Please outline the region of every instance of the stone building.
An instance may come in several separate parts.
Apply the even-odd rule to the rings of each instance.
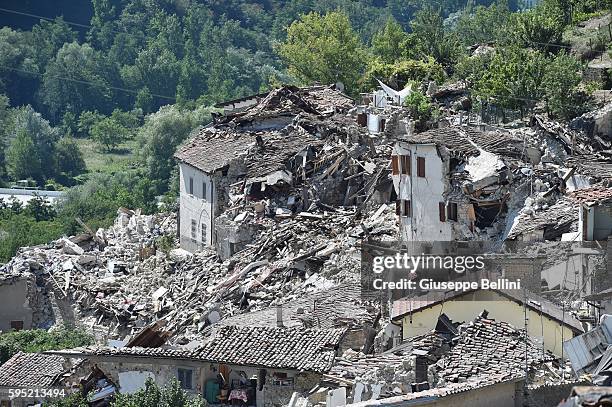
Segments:
[[[118,385],[118,392],[131,393],[141,389],[147,379],[151,378],[159,385],[163,385],[176,378],[186,391],[201,395],[211,404],[243,400],[245,404],[261,407],[286,405],[294,392],[303,392],[312,389],[332,366],[345,330],[341,329],[298,329],[274,327],[249,327],[223,326],[204,344],[188,349],[125,347],[121,348],[91,347],[49,352],[72,358],[86,358],[100,369],[111,382]]]

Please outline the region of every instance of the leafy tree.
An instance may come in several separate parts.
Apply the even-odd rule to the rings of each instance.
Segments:
[[[551,44],[557,44],[561,43],[564,27],[563,21],[556,15],[543,5],[527,11],[513,14],[511,20],[508,30],[511,34],[511,41],[518,46],[528,48],[535,48],[545,50],[556,51],[555,47],[551,47]]]
[[[415,120],[417,129],[420,131],[424,130],[428,121],[435,117],[438,112],[427,96],[425,96],[419,89],[415,89],[404,99],[404,104],[408,109],[410,113],[410,117]]]
[[[113,96],[108,78],[113,76],[109,67],[100,54],[87,44],[80,45],[75,42],[65,44],[47,66],[44,74],[41,95],[42,101],[47,108],[51,117],[58,118],[68,111],[78,114],[86,110],[94,110],[107,111]]]
[[[86,171],[85,161],[84,160],[81,152],[77,144],[73,138],[69,136],[65,136],[58,141],[55,146],[55,157],[58,172],[73,177]]]
[[[547,102],[548,110],[554,115],[566,119],[570,119],[584,112],[588,107],[584,102],[580,100],[580,93],[578,89],[581,79],[581,73],[582,67],[581,63],[571,56],[564,53],[560,53],[547,64],[544,76],[542,83],[544,96]]]
[[[16,353],[20,351],[28,353],[42,352],[50,350],[58,350],[90,345],[93,343],[93,338],[83,330],[65,326],[58,329],[50,330],[37,329],[8,332],[0,335],[0,365]]]
[[[438,83],[442,83],[445,77],[445,73],[443,67],[435,61],[431,56],[422,60],[401,60],[391,64],[382,62],[380,59],[376,58],[370,61],[366,72],[362,80],[361,90],[366,91],[370,91],[378,86],[376,79],[382,80],[389,85],[396,89],[402,89],[411,81],[421,82],[433,80]]]
[[[39,196],[35,196],[34,198],[28,201],[23,210],[23,213],[28,216],[35,219],[37,222],[53,220],[55,218],[56,214],[54,207],[47,201],[43,198]]]
[[[541,84],[547,62],[544,56],[540,52],[532,50],[513,47],[495,51],[490,62],[475,81],[473,89],[476,96],[484,103],[492,103],[500,107],[514,109],[532,108],[542,95]]]
[[[8,148],[6,157],[8,174],[12,179],[17,180],[32,178],[42,182],[44,175],[38,150],[31,136],[27,133],[25,129],[20,129]]]
[[[201,109],[192,113],[181,109],[175,106],[164,106],[157,112],[146,117],[144,126],[140,128],[137,137],[140,148],[140,158],[144,166],[147,178],[156,181],[156,191],[161,193],[166,192],[172,169],[176,166],[173,155],[179,144],[183,142],[194,128],[210,121],[210,112],[206,109]]]
[[[145,383],[145,387],[134,394],[118,394],[115,399],[111,404],[111,407],[203,407],[207,404],[200,395],[193,396],[183,390],[177,380],[175,379],[170,382],[163,388],[158,387],[153,380],[149,378]]]
[[[341,82],[353,93],[356,89],[356,83],[364,68],[365,57],[362,43],[352,28],[347,16],[340,12],[331,12],[323,15],[314,12],[301,16],[300,20],[292,23],[287,32],[287,40],[281,44],[279,51],[289,66],[289,71],[297,77],[306,82],[318,81],[322,83],[332,83]]]
[[[511,12],[506,1],[501,0],[487,7],[483,6],[478,6],[474,9],[468,8],[463,12],[458,21],[455,31],[458,37],[464,45],[468,46],[480,43],[485,43],[494,41],[501,42],[505,42],[507,37],[507,25],[511,16]]]
[[[105,116],[101,114],[96,111],[82,111],[79,117],[77,126],[78,134],[84,137],[89,136],[93,125],[102,120]]]
[[[34,47],[31,33],[16,31],[8,27],[0,28],[0,90],[8,96],[13,103],[19,105],[31,103],[31,97],[35,92],[38,85],[38,74],[41,68],[36,64]]]
[[[58,17],[53,21],[42,20],[32,28],[32,43],[35,54],[35,59],[38,71],[42,72],[49,62],[66,43],[71,43],[77,40],[77,33],[71,29],[69,25],[64,21],[62,17]]]
[[[410,24],[412,31],[408,39],[409,52],[408,56],[412,57],[416,59],[431,56],[439,63],[446,67],[452,66],[456,61],[461,52],[459,41],[455,34],[445,29],[443,17],[440,11],[432,8],[425,8],[418,11]]]
[[[103,119],[95,123],[91,128],[90,132],[92,139],[104,147],[107,151],[111,151],[121,143],[127,139],[128,135],[128,130],[118,122],[111,118],[103,118]]]
[[[401,59],[404,52],[403,49],[406,45],[408,37],[406,33],[398,22],[394,18],[389,18],[384,28],[373,36],[372,41],[372,50],[373,54],[379,57],[384,63],[392,64]]]

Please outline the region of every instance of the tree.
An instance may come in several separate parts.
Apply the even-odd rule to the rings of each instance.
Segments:
[[[350,92],[356,92],[356,84],[365,66],[365,55],[361,41],[353,30],[347,16],[341,12],[331,12],[324,15],[312,12],[301,16],[300,20],[296,21],[288,28],[286,41],[280,45],[279,51],[281,56],[288,63],[290,73],[306,82],[316,81],[327,84],[342,82]]]
[[[118,394],[115,400],[111,403],[111,407],[203,407],[207,404],[200,395],[193,396],[181,389],[180,385],[176,379],[172,380],[163,388],[158,387],[153,380],[149,378],[145,383],[145,387],[134,394]]]
[[[90,135],[91,130],[92,126],[106,117],[96,111],[84,111],[80,114],[77,126],[78,134],[83,137],[86,137]]]
[[[373,54],[381,58],[383,62],[391,64],[396,62],[402,58],[408,37],[406,33],[398,22],[394,18],[389,18],[386,23],[385,27],[374,35],[372,39],[372,50]]]
[[[500,42],[505,42],[507,34],[507,24],[511,17],[511,13],[507,1],[501,0],[487,7],[482,6],[478,6],[473,10],[467,7],[458,20],[455,31],[458,37],[464,45],[468,46],[481,43],[488,43],[493,41]]]
[[[427,122],[435,116],[437,112],[434,106],[431,102],[428,97],[423,94],[419,89],[415,89],[408,95],[404,101],[404,106],[406,106],[410,113],[410,117],[415,120],[417,129],[420,131],[425,130]]]
[[[418,11],[410,24],[412,31],[407,41],[408,45],[407,56],[417,59],[431,56],[439,63],[446,67],[451,67],[456,61],[461,52],[460,44],[455,34],[445,29],[443,17],[440,11],[432,8],[425,8]]]
[[[0,364],[4,363],[8,359],[15,354],[20,351],[28,353],[45,352],[43,351],[66,349],[90,345],[93,343],[93,338],[83,330],[67,326],[62,326],[61,328],[47,331],[42,329],[26,330],[5,333],[0,335]]]
[[[209,109],[200,109],[194,112],[182,110],[176,106],[164,106],[157,112],[146,117],[144,125],[140,128],[137,137],[140,148],[140,160],[144,165],[147,178],[155,181],[158,194],[166,191],[172,170],[175,166],[173,155],[178,145],[184,141],[193,129],[200,125],[207,123],[210,119]]]
[[[548,110],[554,115],[566,119],[570,119],[586,111],[588,107],[584,102],[579,100],[580,93],[578,87],[581,81],[581,73],[582,67],[581,63],[572,56],[564,53],[561,53],[556,56],[547,64],[546,69],[542,83],[543,87],[543,91],[547,104]]]
[[[548,8],[541,5],[537,7],[523,12],[513,14],[508,29],[512,42],[518,46],[528,48],[534,48],[551,51],[556,51],[556,48],[551,46],[561,42],[564,29],[563,20]]]
[[[389,85],[396,89],[403,89],[411,80],[420,83],[426,81],[434,81],[441,84],[445,78],[445,73],[443,67],[435,61],[431,56],[422,60],[414,60],[410,59],[398,61],[394,63],[384,63],[379,58],[375,58],[369,62],[367,70],[362,80],[361,91],[370,91],[378,86],[376,79],[382,80]]]
[[[42,182],[44,177],[39,152],[31,136],[27,133],[25,129],[20,129],[8,148],[6,157],[8,174],[12,179],[17,180],[32,178],[38,181]]]
[[[64,136],[55,144],[55,158],[58,172],[73,177],[82,173],[87,169],[81,152],[75,140],[69,136]]]
[[[126,139],[128,135],[128,130],[114,119],[106,117],[95,123],[92,125],[90,132],[92,139],[104,147],[107,151],[111,151]]]
[[[90,45],[73,42],[65,44],[47,66],[43,78],[41,93],[42,102],[47,106],[49,115],[54,118],[59,118],[67,111],[79,114],[86,110],[99,110],[107,113],[113,96],[108,78],[113,76],[107,62]]]

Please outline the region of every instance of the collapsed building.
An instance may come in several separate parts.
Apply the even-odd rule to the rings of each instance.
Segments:
[[[477,397],[483,404],[520,405],[525,385],[568,381],[568,372],[558,360],[560,344],[597,323],[579,314],[594,310],[582,297],[610,288],[593,280],[609,281],[605,270],[597,277],[580,264],[570,269],[566,265],[584,252],[568,253],[563,244],[537,245],[542,240],[585,240],[606,238],[612,165],[601,122],[594,138],[543,117],[516,129],[496,129],[450,117],[436,128],[418,134],[402,102],[411,90],[395,91],[385,85],[358,104],[332,86],[286,87],[219,105],[224,110],[176,151],[180,172],[180,213],[145,215],[121,208],[113,226],[64,238],[39,247],[23,248],[0,272],[17,283],[28,302],[11,299],[10,313],[0,313],[2,329],[34,327],[76,323],[95,334],[97,346],[49,353],[69,361],[86,360],[98,367],[83,373],[101,402],[114,393],[140,390],[148,377],[162,385],[176,378],[185,390],[202,395],[212,404],[234,401],[254,405],[419,404],[461,405]],[[520,276],[529,284],[529,296],[483,290],[457,295],[431,292],[395,303],[364,296],[360,288],[361,244],[366,237],[382,241],[457,240],[527,241],[534,255],[522,257],[533,264],[547,258],[537,274],[526,268]],[[431,91],[451,109],[466,96],[465,86]],[[607,249],[595,247],[598,256]],[[533,323],[525,324],[525,312]]]

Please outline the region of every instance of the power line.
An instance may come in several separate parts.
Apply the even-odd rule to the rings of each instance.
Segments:
[[[53,18],[32,14],[4,8],[0,8],[0,11],[29,17],[34,18],[40,19],[48,21],[55,21],[55,18]],[[77,26],[83,28],[94,28],[94,27],[84,24],[63,20],[66,24]]]
[[[54,75],[49,77],[62,80],[88,85],[100,87],[121,91],[133,94],[138,94],[139,91],[130,89],[123,88],[105,84],[101,84],[93,82],[59,76]],[[18,72],[40,76],[44,76],[43,74],[39,73],[11,67],[0,65],[0,69],[1,68]],[[173,97],[151,93],[151,96],[163,99],[175,101],[177,100]]]

